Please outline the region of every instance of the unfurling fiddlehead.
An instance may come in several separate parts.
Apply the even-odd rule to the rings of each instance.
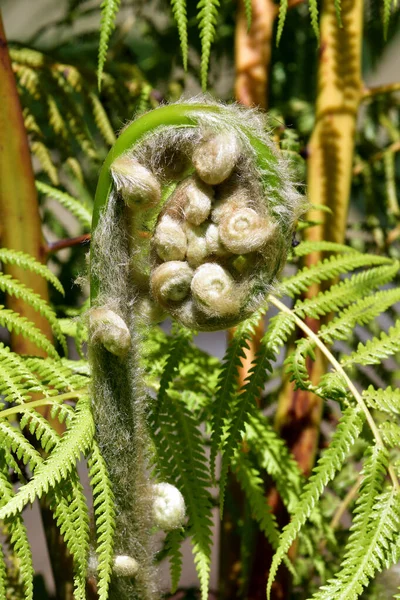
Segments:
[[[256,310],[271,290],[285,262],[296,220],[303,209],[302,200],[296,191],[286,167],[266,134],[264,118],[256,112],[234,106],[229,107],[206,101],[182,103],[159,108],[143,116],[125,128],[106,160],[100,175],[95,204],[91,256],[91,286],[92,308],[89,314],[90,347],[93,375],[94,410],[98,439],[113,482],[116,506],[115,553],[133,557],[139,565],[135,578],[118,578],[115,572],[111,582],[111,597],[129,597],[152,598],[156,594],[152,569],[151,528],[168,521],[160,512],[167,489],[150,483],[148,477],[149,443],[145,417],[148,401],[141,384],[140,341],[145,327],[164,318],[168,313],[187,328],[205,330],[224,329],[240,322]],[[185,514],[184,505],[173,510],[180,524]],[[148,511],[149,502],[154,502],[155,512]]]

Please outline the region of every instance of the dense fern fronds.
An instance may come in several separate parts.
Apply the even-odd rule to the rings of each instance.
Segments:
[[[169,402],[164,401],[156,417],[152,415],[151,422],[157,454],[157,462],[156,467],[164,481],[172,483],[179,488],[185,499],[189,520],[189,534],[192,539],[194,559],[200,583],[202,599],[208,598],[208,587],[211,553],[211,498],[208,489],[210,483],[203,443],[203,439],[194,417],[182,402],[179,394],[171,390],[167,393]]]
[[[363,391],[363,397],[368,405],[369,406],[377,410],[399,415],[400,415],[400,389],[396,388],[394,389],[390,386],[385,389],[376,389],[371,385],[369,388]]]
[[[91,226],[91,214],[84,205],[70,195],[44,183],[37,181],[36,183],[36,187],[39,192],[57,201],[74,215],[79,222],[80,222],[86,231],[90,230]]]
[[[269,576],[267,591],[269,597],[272,583],[279,565],[304,524],[311,514],[326,485],[332,480],[343,464],[350,449],[360,434],[364,422],[362,410],[358,407],[349,407],[345,412],[335,432],[330,445],[318,462],[300,497],[299,502],[295,509],[291,522],[285,527],[281,536],[278,549],[273,559]]]
[[[97,69],[98,85],[99,89],[101,88],[102,78],[110,37],[112,32],[115,27],[115,20],[120,4],[120,0],[103,0],[101,7],[102,12],[100,30],[100,37],[98,59],[98,71]]]
[[[14,265],[30,271],[41,276],[53,285],[55,289],[64,295],[64,290],[59,280],[58,279],[47,266],[40,263],[28,254],[10,249],[6,248],[0,248],[0,263],[5,264]]]
[[[0,327],[3,327],[9,331],[19,334],[33,342],[39,347],[43,349],[50,356],[54,358],[59,358],[59,356],[53,345],[43,333],[30,321],[26,318],[21,316],[17,313],[10,309],[7,309],[0,305]]]
[[[113,565],[113,556],[115,519],[114,521],[115,511],[113,501],[113,494],[106,466],[96,442],[93,442],[89,462],[89,475],[93,492],[94,501],[93,499],[96,530],[96,552],[98,561],[97,572],[98,579],[97,590],[99,596],[99,600],[107,600],[109,584]]]
[[[379,338],[375,337],[363,344],[359,344],[355,352],[342,358],[341,362],[343,366],[348,367],[354,364],[360,364],[364,365],[379,364],[384,360],[389,357],[400,351],[400,319],[393,327],[389,328],[388,333],[382,332]]]
[[[207,77],[211,48],[211,47],[215,34],[215,30],[218,14],[219,0],[200,0],[197,6],[199,10],[197,17],[199,22],[199,29],[202,46],[201,65],[201,81],[203,90],[206,90],[207,86]]]
[[[182,57],[184,69],[187,70],[188,52],[188,42],[187,23],[187,19],[186,0],[171,0],[172,10],[177,24],[179,35],[181,47]]]

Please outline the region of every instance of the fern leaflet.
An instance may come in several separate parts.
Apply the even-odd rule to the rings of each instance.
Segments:
[[[279,45],[280,41],[282,35],[288,7],[288,0],[280,0],[279,8],[278,25],[276,41],[277,46]]]
[[[86,230],[90,230],[92,217],[90,212],[75,198],[65,192],[63,192],[58,189],[48,185],[42,182],[36,181],[36,187],[39,192],[59,202],[64,207],[71,212]]]
[[[183,538],[181,530],[173,530],[168,533],[165,542],[168,553],[170,566],[171,586],[171,593],[174,594],[178,587],[181,575],[183,558],[182,559],[181,543]]]
[[[393,327],[389,329],[388,333],[382,332],[379,338],[375,337],[364,344],[360,343],[358,346],[356,351],[349,355],[342,358],[341,363],[343,366],[347,367],[355,363],[364,365],[379,364],[385,359],[394,354],[400,351],[400,320],[398,320]]]
[[[51,283],[57,291],[64,295],[64,290],[59,280],[50,270],[47,266],[40,263],[28,254],[6,248],[0,248],[0,262],[4,264],[8,264],[17,266],[30,271],[42,277]]]
[[[98,88],[101,88],[102,77],[104,69],[110,36],[115,26],[115,20],[120,4],[120,0],[103,0],[101,7],[102,13],[100,31],[100,38],[98,58],[98,68],[97,72],[98,82]]]
[[[375,389],[372,385],[366,390],[364,390],[362,395],[368,405],[369,406],[374,409],[387,412],[392,414],[393,413],[400,415],[400,388],[392,389],[390,386],[385,389]]]
[[[57,359],[60,358],[52,343],[48,339],[34,324],[24,317],[21,316],[17,313],[0,305],[0,326],[8,329],[8,331],[17,333],[28,339],[41,348],[50,356]]]
[[[187,71],[188,53],[188,42],[187,23],[187,19],[186,0],[171,0],[173,14],[177,24],[180,41],[184,70]]]
[[[207,77],[211,47],[215,34],[215,29],[218,13],[218,9],[220,4],[219,0],[200,0],[197,6],[199,10],[197,17],[199,21],[200,36],[202,45],[201,68],[201,81],[203,90],[205,91],[207,87]]]

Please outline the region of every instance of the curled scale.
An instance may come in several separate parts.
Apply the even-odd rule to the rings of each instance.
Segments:
[[[159,317],[165,310],[186,326],[202,330],[222,329],[236,324],[250,315],[272,290],[285,263],[296,221],[304,210],[304,202],[296,190],[287,167],[266,133],[265,117],[257,112],[235,106],[225,106],[207,101],[203,103],[189,102],[163,107],[149,113],[127,127],[117,142],[119,155],[108,166],[112,174],[115,189],[128,206],[128,218],[132,223],[130,228],[132,255],[131,275],[133,288],[139,290],[138,303],[148,302],[147,319],[156,321],[157,308]]]

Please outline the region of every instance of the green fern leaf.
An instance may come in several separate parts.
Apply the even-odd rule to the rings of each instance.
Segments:
[[[79,201],[70,195],[42,182],[36,181],[36,187],[39,192],[57,201],[74,215],[79,222],[81,223],[85,230],[90,230],[91,226],[91,215],[87,208],[80,203]]]
[[[350,246],[333,242],[323,241],[303,241],[297,246],[293,249],[294,255],[300,257],[312,253],[334,252],[343,253],[355,253],[359,254],[359,252]]]
[[[50,356],[56,359],[59,359],[59,355],[52,344],[48,339],[34,324],[24,317],[23,317],[11,310],[6,309],[0,304],[0,326],[8,329],[8,331],[17,333],[28,339],[41,348]]]
[[[335,9],[337,21],[338,21],[339,27],[343,27],[341,15],[341,11],[342,9],[341,4],[341,0],[334,0]]]
[[[316,37],[319,39],[319,28],[318,15],[319,13],[317,0],[309,0],[309,7],[312,27]]]
[[[278,568],[283,558],[296,538],[301,528],[310,516],[323,491],[324,487],[332,480],[345,461],[351,447],[360,434],[363,424],[364,414],[358,406],[347,408],[340,421],[333,436],[329,447],[322,455],[314,469],[313,473],[305,486],[291,521],[284,529],[281,535],[278,549],[275,554],[271,566],[267,588],[267,597],[270,599],[271,587]]]
[[[151,415],[151,424],[158,457],[157,467],[163,480],[171,483],[178,487],[184,496],[189,518],[189,533],[192,539],[194,559],[200,583],[202,600],[206,600],[208,596],[208,588],[211,554],[211,498],[208,489],[210,482],[206,465],[203,440],[195,418],[181,401],[179,393],[169,390],[168,395],[168,403],[164,402],[158,419]]]
[[[278,21],[278,25],[276,41],[276,45],[278,46],[282,35],[287,13],[288,5],[288,0],[280,0],[279,9]]]
[[[98,559],[98,568],[97,566],[98,577],[97,592],[100,600],[107,600],[110,580],[113,566],[113,553],[114,541],[115,519],[114,498],[106,465],[98,447],[97,442],[93,441],[89,464],[89,475],[94,497],[94,510],[96,529],[96,538],[97,544],[96,551]]]
[[[188,42],[187,23],[187,19],[186,0],[171,0],[173,14],[177,24],[181,47],[184,70],[187,71],[188,51]]]
[[[385,389],[376,389],[371,385],[367,390],[363,390],[362,396],[366,401],[369,407],[392,414],[394,413],[400,415],[400,388],[392,389],[390,386]]]
[[[8,264],[17,266],[30,271],[39,275],[51,283],[57,291],[58,291],[63,295],[65,294],[64,290],[60,282],[47,266],[40,263],[28,254],[7,248],[0,248],[0,262],[4,264]]]
[[[26,359],[26,366],[39,377],[42,383],[49,387],[61,392],[72,392],[85,390],[88,386],[89,380],[86,374],[82,374],[78,372],[74,372],[70,366],[70,361],[61,361],[55,362],[50,359],[46,359],[33,357]]]
[[[207,78],[211,46],[214,39],[216,23],[218,15],[218,9],[220,4],[219,0],[200,0],[197,6],[199,10],[197,17],[199,22],[200,37],[202,45],[201,68],[201,79],[202,87],[204,91],[207,89]]]
[[[241,439],[248,416],[259,394],[265,383],[267,371],[272,372],[271,359],[271,354],[268,347],[263,345],[257,353],[242,393],[237,397],[235,405],[232,410],[230,415],[226,418],[224,428],[226,432],[224,438],[220,479],[220,510],[222,515],[223,509],[225,488],[231,459]]]
[[[103,0],[101,7],[102,13],[100,31],[100,38],[98,58],[98,68],[97,72],[98,80],[98,88],[100,89],[108,47],[110,37],[112,32],[115,27],[115,20],[120,4],[120,0]]]
[[[388,333],[382,332],[379,338],[375,337],[364,344],[360,343],[358,346],[356,351],[349,355],[342,358],[341,362],[343,366],[347,367],[354,364],[360,364],[364,365],[379,364],[385,359],[394,354],[400,351],[400,320],[398,320],[393,327],[389,329]]]
[[[48,395],[47,389],[42,385],[40,381],[26,366],[24,359],[0,343],[0,394],[4,396],[4,400],[13,403],[21,404],[29,400],[32,394],[39,393],[45,396]]]
[[[67,353],[67,347],[65,338],[60,327],[55,313],[46,301],[40,296],[27,287],[22,283],[8,275],[0,273],[0,290],[14,297],[21,299],[46,318],[50,325],[55,336],[60,343],[65,353]]]
[[[48,176],[54,186],[59,185],[59,181],[58,172],[56,167],[53,163],[51,154],[49,150],[43,142],[36,140],[31,142],[30,146],[32,153],[36,156],[40,163],[44,171]]]
[[[182,570],[182,564],[183,560],[181,546],[183,537],[181,530],[173,530],[167,533],[165,544],[168,551],[168,554],[170,566],[171,586],[171,594],[175,593],[179,584]]]
[[[114,132],[106,112],[100,100],[96,94],[90,92],[89,97],[92,106],[94,119],[97,127],[104,139],[107,144],[111,146],[115,143],[116,139]]]
[[[3,551],[0,545],[0,598],[6,598],[6,575],[7,577],[6,566]]]
[[[380,424],[379,429],[382,435],[384,441],[387,446],[393,448],[400,448],[400,427],[399,423],[386,421]]]
[[[21,515],[19,515],[10,521],[8,525],[10,536],[10,543],[13,547],[13,551],[19,563],[19,576],[22,584],[24,596],[24,600],[33,600],[33,580],[34,572],[30,547],[27,532]],[[0,469],[0,506],[4,506],[4,504],[12,499],[14,495],[13,489],[3,469]],[[0,566],[0,581],[2,578],[3,570]],[[0,595],[1,598],[6,598],[7,594]],[[3,581],[0,585],[0,593],[2,585]]]
[[[292,297],[300,294],[308,289],[312,284],[332,279],[340,275],[361,267],[367,267],[377,265],[385,265],[392,264],[392,260],[385,257],[371,255],[361,254],[357,252],[351,252],[345,255],[334,256],[319,262],[315,265],[311,267],[305,267],[293,276],[282,280],[282,291]]]
[[[392,0],[383,0],[383,17],[384,35],[384,39],[387,40],[387,37],[390,20],[392,4]]]
[[[252,0],[244,0],[244,6],[247,24],[247,28],[249,32],[252,22]]]
[[[79,457],[81,452],[85,452],[90,448],[94,433],[94,425],[91,413],[89,399],[85,396],[78,400],[70,427],[63,436],[48,458],[37,468],[33,478],[19,490],[15,497],[0,510],[0,520],[20,512],[27,503],[33,502],[36,497],[41,497],[43,493],[54,487],[68,476]]]

